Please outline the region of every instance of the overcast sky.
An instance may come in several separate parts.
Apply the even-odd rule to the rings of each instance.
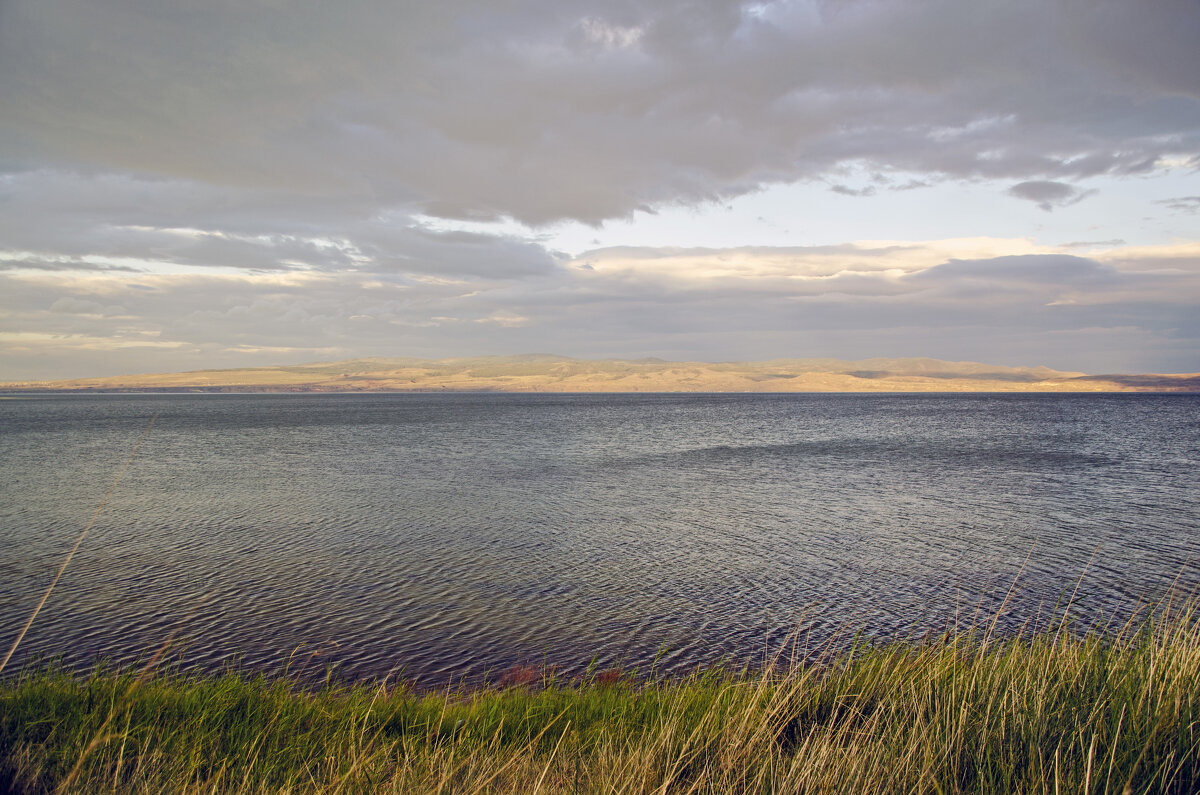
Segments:
[[[0,379],[69,377],[328,360],[368,355],[432,357],[545,351],[577,356],[716,360],[809,357],[927,356],[1095,372],[1197,372],[1200,367],[1200,8],[1199,0],[980,0],[773,2],[718,0],[454,0],[385,2],[0,0]]]

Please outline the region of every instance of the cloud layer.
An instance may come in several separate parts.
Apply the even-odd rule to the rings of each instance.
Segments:
[[[160,274],[21,272],[3,277],[7,317],[0,329],[11,362],[35,375],[52,375],[61,364],[50,352],[83,372],[90,357],[102,355],[121,370],[153,371],[250,362],[332,359],[382,350],[424,356],[551,349],[587,356],[617,355],[629,349],[673,359],[737,359],[782,357],[812,351],[848,358],[868,349],[880,355],[905,355],[921,349],[942,358],[1079,367],[1088,371],[1182,370],[1200,333],[1194,298],[1200,294],[1200,246],[1100,250],[1086,257],[1043,252],[1023,241],[950,241],[869,243],[812,249],[662,250],[615,249],[592,251],[539,278],[496,279],[477,275],[441,278],[322,271]],[[988,248],[1031,252],[965,260],[946,255]]]
[[[1200,369],[1195,321],[1197,256],[1186,240],[1156,253],[1038,247],[1021,238],[967,243],[949,228],[944,240],[871,243],[869,231],[839,246],[724,249],[609,249],[568,256],[543,242],[540,224],[601,222],[666,207],[727,200],[772,185],[808,181],[866,204],[880,192],[925,189],[953,181],[981,182],[1056,215],[1097,201],[1091,182],[1200,167],[1200,11],[1191,0],[1067,0],[740,2],[726,0],[380,3],[253,2],[208,4],[10,0],[0,8],[0,318],[9,377],[67,375],[384,353],[434,355],[550,349],[581,355],[663,355],[693,358],[921,354],[1089,369]],[[438,219],[521,222],[516,232],[469,231]],[[1160,199],[1159,212],[1195,213],[1194,195]]]
[[[766,183],[816,177],[847,161],[944,177],[1073,180],[1102,174],[1146,172],[1165,156],[1195,157],[1200,150],[1199,14],[1191,0],[1060,0],[745,3],[726,0],[655,2],[446,2],[425,4],[249,2],[240,4],[36,2],[6,3],[0,37],[5,150],[13,166],[61,165],[188,178],[210,183],[419,206],[425,213],[470,218],[509,215],[535,224],[569,217],[596,222],[648,205],[736,195]]]

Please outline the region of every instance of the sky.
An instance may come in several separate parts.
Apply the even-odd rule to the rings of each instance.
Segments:
[[[773,0],[522,0],[390,2],[0,0],[0,380],[82,377],[387,356],[441,357],[547,352],[573,356],[712,361],[923,356],[1098,373],[1200,371],[1200,8],[1199,0]]]

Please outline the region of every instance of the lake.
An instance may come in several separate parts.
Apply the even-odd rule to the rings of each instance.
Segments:
[[[160,417],[9,667],[52,656],[82,667],[101,657],[132,662],[170,643],[170,654],[207,670],[233,663],[269,671],[335,668],[347,678],[401,675],[425,685],[481,681],[519,663],[554,664],[574,673],[591,664],[673,672],[723,660],[759,660],[797,629],[810,650],[832,637],[903,638],[996,613],[1015,582],[998,624],[1006,632],[1045,619],[1075,593],[1071,613],[1082,626],[1123,619],[1143,601],[1200,585],[1200,395],[521,395],[511,394],[213,395],[26,395],[0,402],[0,645],[7,648],[115,477],[152,414]]]

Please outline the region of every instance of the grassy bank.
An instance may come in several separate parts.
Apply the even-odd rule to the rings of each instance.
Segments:
[[[0,683],[0,775],[17,791],[153,792],[399,791],[432,792],[1174,792],[1200,792],[1200,623],[1192,606],[1157,613],[1109,635],[1075,635],[1059,631],[995,641],[984,634],[949,635],[928,643],[856,648],[823,665],[788,665],[754,673],[714,672],[664,683],[636,683],[609,672],[571,682],[550,680],[476,692],[420,694],[399,686],[335,686],[305,691],[290,681],[232,674],[213,677],[97,671],[86,677],[45,669],[25,672]]]

